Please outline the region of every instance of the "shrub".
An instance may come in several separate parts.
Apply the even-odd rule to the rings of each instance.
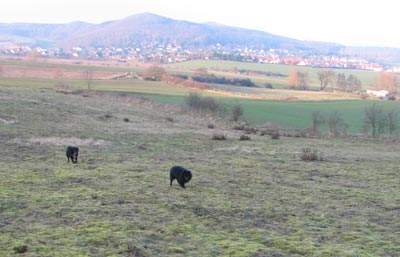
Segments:
[[[306,161],[323,161],[323,159],[318,150],[309,148],[304,148],[302,149],[301,160]]]
[[[275,140],[279,140],[280,139],[280,135],[279,131],[275,131],[270,134],[271,138],[271,139]]]
[[[212,136],[212,140],[221,141],[223,141],[227,139],[225,135],[223,134],[215,134]]]
[[[232,109],[232,121],[237,122],[238,122],[243,115],[243,109],[241,105],[235,105]]]
[[[15,246],[13,249],[15,253],[19,254],[26,253],[28,250],[28,246],[26,245],[18,245],[20,246]]]
[[[211,123],[206,126],[210,129],[214,129],[215,127],[215,125]]]
[[[246,134],[257,134],[258,130],[256,128],[250,127],[245,127],[244,130]]]
[[[151,81],[161,81],[162,79],[166,74],[166,72],[164,68],[156,66],[152,66],[152,67],[147,68],[143,73],[142,75],[144,79],[144,80]]]
[[[222,105],[218,101],[211,97],[203,97],[196,93],[192,93],[187,96],[185,101],[187,106],[191,109],[197,111],[213,113],[218,113],[222,111],[223,109]]]
[[[320,126],[324,124],[325,122],[325,120],[321,113],[318,111],[316,111],[311,114],[312,122],[311,130],[313,135],[314,136],[319,134],[319,130]]]
[[[270,83],[266,83],[265,85],[264,83],[264,88],[273,89],[273,85]]]
[[[170,122],[174,122],[174,119],[172,117],[168,117],[167,116],[166,121]]]
[[[217,84],[230,85],[246,87],[253,87],[257,86],[249,79],[247,78],[245,79],[237,78],[229,79],[231,78],[222,77],[218,77],[212,74],[201,74],[203,75],[197,74],[199,75],[192,76],[193,81],[204,83]]]
[[[246,135],[241,135],[239,139],[241,141],[248,141],[252,139],[248,136]]]
[[[336,137],[340,135],[341,134],[346,134],[346,130],[348,126],[343,120],[341,114],[336,111],[333,111],[329,116],[327,121],[330,133],[333,137]]]
[[[123,121],[127,123],[131,121],[130,120],[129,118],[124,118]]]

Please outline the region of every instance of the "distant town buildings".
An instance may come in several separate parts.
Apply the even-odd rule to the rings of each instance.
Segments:
[[[204,49],[187,49],[182,46],[169,43],[165,44],[157,42],[147,43],[136,46],[124,48],[118,47],[111,47],[87,48],[76,46],[69,49],[55,48],[32,47],[9,43],[0,43],[0,54],[10,56],[34,56],[54,58],[98,59],[109,60],[115,60],[121,62],[128,62],[132,60],[164,64],[165,63],[175,63],[193,60],[229,60],[262,63],[293,65],[304,66],[330,68],[355,69],[377,71],[377,72],[385,70],[391,72],[400,72],[400,67],[386,67],[380,64],[356,57],[346,56],[308,54],[302,53],[291,53],[290,51],[281,49],[272,49],[266,50],[262,49],[238,48],[224,48],[220,44]]]

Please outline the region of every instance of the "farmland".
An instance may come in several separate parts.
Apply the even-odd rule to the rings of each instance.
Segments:
[[[338,111],[349,126],[349,133],[361,133],[363,128],[363,118],[365,108],[375,103],[387,110],[399,110],[398,102],[379,102],[375,100],[360,100],[357,95],[339,92],[327,92],[297,91],[280,89],[247,88],[228,86],[222,86],[212,85],[211,90],[203,90],[157,81],[146,81],[138,79],[122,80],[96,79],[91,82],[91,86],[95,91],[118,92],[140,95],[164,103],[182,105],[187,94],[193,92],[218,98],[228,109],[234,105],[239,104],[244,108],[244,117],[251,125],[261,125],[267,123],[271,123],[290,128],[306,128],[310,126],[311,112],[320,111],[326,115],[334,111]],[[3,59],[2,64],[27,70],[25,74],[37,74],[31,71],[40,70],[47,70],[43,77],[0,77],[0,86],[5,87],[27,89],[57,89],[55,85],[62,84],[68,85],[68,90],[87,90],[87,81],[82,78],[55,78],[54,71],[62,70],[64,75],[68,72],[76,72],[68,74],[75,74],[89,69],[100,74],[110,74],[131,71],[139,71],[145,69],[145,67],[112,66],[108,67],[104,64],[95,63],[90,66],[79,64],[64,63],[58,64],[50,61],[37,63],[27,61],[21,62]],[[280,65],[255,64],[232,62],[199,61],[165,66],[168,72],[175,73],[192,73],[199,68],[207,68],[212,72],[226,76],[232,76],[230,70],[235,68],[276,73],[288,74],[291,67]],[[366,84],[373,83],[376,73],[364,71],[339,71],[358,75]],[[315,79],[317,69],[309,68],[298,68],[307,70]],[[269,81],[270,77],[263,77],[264,82]],[[221,73],[221,69],[227,71]]]
[[[271,64],[247,63],[224,61],[190,61],[192,62],[187,62],[175,64],[168,66],[171,70],[183,71],[182,70],[192,71],[201,68],[205,68],[213,71],[219,71],[220,74],[228,74],[235,69],[241,69],[255,71],[278,73],[278,74],[289,75],[292,66]],[[347,75],[351,74],[357,76],[365,87],[372,87],[376,85],[377,73],[370,71],[340,69],[332,69],[338,73],[343,73]],[[319,83],[317,76],[317,73],[322,69],[307,67],[296,66],[294,67],[300,71],[307,72],[310,77],[310,83],[311,87],[318,87]],[[265,77],[256,77],[255,81],[262,83],[270,82],[277,87],[277,88],[287,86],[287,78]]]

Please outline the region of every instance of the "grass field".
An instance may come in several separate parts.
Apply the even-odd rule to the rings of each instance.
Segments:
[[[376,104],[386,111],[392,111],[390,110],[400,111],[400,105],[396,102],[385,102],[358,100],[328,101],[303,101],[299,102],[256,100],[224,98],[217,98],[229,109],[236,105],[241,105],[244,110],[244,119],[253,125],[262,125],[266,123],[270,123],[279,125],[285,128],[307,128],[311,126],[311,116],[313,112],[320,111],[322,115],[328,117],[330,113],[337,111],[340,113],[344,121],[349,125],[348,132],[353,133],[363,133],[364,112],[366,108]],[[184,105],[186,96],[149,95],[146,94],[142,95],[158,102],[179,105]],[[323,125],[320,129],[327,130],[327,126]],[[400,126],[400,120],[398,125]]]
[[[224,70],[241,69],[257,71],[279,73],[289,75],[292,66],[284,65],[268,64],[250,63],[226,61],[192,61],[175,64],[172,64],[166,67],[172,70],[181,71],[188,70],[188,71],[200,68],[206,68],[212,70]],[[343,73],[347,75],[353,74],[360,79],[364,87],[371,87],[375,86],[378,74],[378,73],[370,71],[339,69],[332,69],[337,73]],[[313,87],[318,87],[319,85],[317,74],[321,69],[308,67],[295,66],[296,69],[300,71],[304,71],[308,72],[310,80],[310,85]],[[260,83],[264,83],[268,82],[274,84],[276,88],[287,86],[287,78],[266,77],[262,78],[259,77],[254,80]]]
[[[278,256],[368,257],[377,256],[396,257],[400,255],[400,232],[399,144],[387,142],[290,138],[272,140],[268,137],[252,136],[252,141],[238,141],[240,135],[224,122],[188,113],[173,105],[165,105],[110,92],[96,93],[87,96],[57,93],[50,89],[19,87],[0,87],[0,232],[0,256],[47,256],[55,257],[78,256],[205,256],[247,257]],[[184,191],[176,185],[169,187],[168,169],[177,163],[193,170],[193,179]],[[310,163],[300,161],[299,154],[304,146],[311,146],[323,153],[325,161]],[[68,164],[64,152],[67,144],[80,145],[80,159],[77,165]],[[212,133],[225,133],[228,141],[210,141]],[[15,247],[27,245],[27,253],[17,255]],[[212,131],[206,127],[211,122],[217,125]],[[165,117],[174,117],[174,122],[167,121]]]
[[[327,115],[333,111],[337,111],[341,113],[345,121],[349,126],[349,132],[354,133],[360,133],[363,128],[363,117],[365,108],[375,103],[387,110],[400,110],[400,105],[396,102],[364,100],[296,101],[257,100],[233,97],[227,97],[222,94],[200,92],[200,93],[216,97],[230,109],[233,105],[240,104],[244,109],[244,118],[254,125],[261,125],[268,122],[277,124],[284,127],[299,128],[305,128],[310,127],[311,113],[318,110]],[[121,92],[138,94],[163,103],[182,105],[185,100],[185,96],[192,92],[196,91],[183,87],[175,86],[160,82],[153,82],[138,80],[102,80],[98,81],[93,81],[92,89],[109,92]],[[57,82],[53,79],[0,78],[0,86],[5,88],[34,89],[54,89]],[[257,95],[264,94],[272,99],[277,98],[284,98],[294,94],[290,91],[268,90],[264,90]],[[69,80],[65,82],[71,87],[71,90],[86,89],[87,87],[86,81],[80,80]],[[312,99],[313,95],[307,96],[301,96],[302,92],[294,92],[299,96],[306,99]],[[319,94],[314,92],[314,95]]]

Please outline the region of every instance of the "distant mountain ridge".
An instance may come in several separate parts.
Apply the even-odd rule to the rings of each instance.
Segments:
[[[400,49],[394,48],[366,48],[350,47],[333,43],[303,41],[282,36],[275,35],[261,31],[232,27],[214,23],[197,23],[172,19],[149,13],[144,13],[130,16],[120,20],[110,21],[99,24],[94,24],[83,22],[75,22],[63,24],[44,24],[16,23],[10,24],[0,23],[0,41],[22,42],[39,46],[70,47],[74,46],[89,47],[131,47],[136,45],[151,44],[155,42],[162,43],[173,43],[186,48],[205,48],[219,44],[226,48],[233,47],[267,49],[273,48],[297,51],[313,54],[344,54],[355,55],[377,61],[388,60],[394,63],[400,63]]]

